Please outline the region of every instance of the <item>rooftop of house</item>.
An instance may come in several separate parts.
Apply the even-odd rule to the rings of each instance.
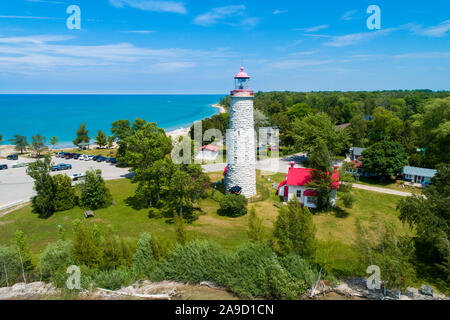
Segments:
[[[291,162],[291,166],[286,176],[286,180],[280,183],[279,187],[284,185],[293,186],[304,186],[312,181],[311,172],[315,169],[301,168],[295,168],[293,162]],[[334,182],[332,184],[335,189],[339,188],[339,173],[337,170],[337,166],[335,166],[335,170],[332,174],[332,178]]]
[[[406,166],[404,168],[403,166],[402,174],[404,174],[418,176],[431,178],[434,177],[437,171],[438,170],[432,169],[416,167]]]
[[[219,149],[219,147],[209,144],[205,146],[200,147],[202,148],[200,149],[205,151],[217,152]]]

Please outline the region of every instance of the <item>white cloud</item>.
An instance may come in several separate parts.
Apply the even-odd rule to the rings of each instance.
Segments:
[[[354,16],[357,12],[357,10],[350,10],[346,12],[340,17],[340,20],[349,21],[355,19]]]
[[[286,13],[289,11],[287,10],[277,10],[279,9],[275,10],[272,12],[275,16],[276,15]]]
[[[284,69],[301,68],[310,66],[314,66],[328,64],[336,62],[336,60],[331,59],[317,60],[295,59],[287,59],[285,60],[281,60],[270,64],[271,67],[279,69]]]
[[[329,25],[327,24],[322,24],[324,25],[320,25],[307,28],[301,28],[295,29],[293,30],[298,31],[311,32],[316,32],[325,29],[329,28]]]
[[[175,48],[158,49],[138,47],[129,43],[108,44],[100,45],[74,45],[63,42],[74,38],[73,37],[54,35],[38,35],[23,37],[0,37],[0,72],[14,72],[38,74],[43,71],[52,70],[62,72],[68,67],[116,66],[121,69],[136,73],[164,73],[191,68],[199,64],[210,63],[216,63],[236,56],[226,49],[198,50]]]
[[[63,20],[63,18],[49,17],[31,16],[24,16],[6,15],[0,15],[0,18],[9,19],[29,19],[46,20]]]
[[[446,20],[437,25],[426,28],[423,28],[422,26],[414,24],[410,24],[409,26],[411,30],[412,31],[416,34],[425,36],[434,37],[442,37],[446,36],[448,31],[450,31],[450,20]]]
[[[127,33],[144,34],[150,34],[156,32],[152,30],[127,30],[126,31],[122,31],[123,33]]]
[[[194,19],[194,23],[200,25],[205,26],[209,26],[213,25],[217,23],[224,22],[224,20],[231,17],[242,16],[245,14],[245,9],[246,9],[245,5],[231,5],[222,7],[214,8],[209,12],[198,16]]]
[[[331,41],[325,43],[324,45],[334,47],[341,47],[353,45],[366,41],[374,39],[391,33],[396,29],[391,28],[389,29],[384,29],[375,31],[349,34],[341,36],[334,36]]]
[[[163,12],[167,12],[183,14],[187,13],[184,3],[180,2],[172,1],[160,1],[126,0],[109,0],[110,4],[115,7],[120,8],[127,6],[137,9],[146,11]]]

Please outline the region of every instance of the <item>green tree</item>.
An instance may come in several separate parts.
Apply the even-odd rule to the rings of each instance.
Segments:
[[[114,136],[108,136],[107,139],[108,148],[110,149],[113,148],[115,140]]]
[[[86,126],[85,123],[82,123],[76,133],[77,137],[73,142],[76,146],[80,147],[80,144],[83,143],[89,143],[90,141],[90,137],[88,136],[89,130],[86,130]]]
[[[75,228],[75,234],[73,242],[74,254],[74,258],[76,263],[98,269],[102,265],[103,257],[102,241],[101,240],[102,233],[97,225],[84,222],[78,220],[74,222]]]
[[[96,144],[101,148],[106,146],[107,144],[108,143],[106,134],[105,134],[100,130],[99,130],[96,137],[95,138]]]
[[[209,176],[204,173],[201,166],[197,164],[191,164],[187,165],[181,164],[183,165],[178,165],[176,170],[172,175],[169,188],[174,203],[176,203],[178,214],[182,219],[183,215],[183,208],[187,209],[188,212],[192,212],[193,204],[205,195],[209,181]]]
[[[363,156],[362,163],[365,170],[369,172],[375,173],[380,176],[388,178],[401,172],[403,167],[407,164],[407,156],[402,145],[398,142],[386,141],[382,141],[372,145],[368,149],[364,150],[362,156]]]
[[[174,215],[174,223],[176,238],[177,242],[181,244],[181,245],[185,245],[187,241],[187,235],[183,217],[178,215],[176,212]]]
[[[42,151],[46,149],[47,148],[45,145],[46,138],[40,135],[41,134],[36,134],[38,135],[33,136],[31,145],[32,149],[36,152],[38,158],[39,157],[40,157]]]
[[[21,273],[21,265],[20,260],[17,253],[13,247],[0,246],[0,274],[2,275],[0,278],[0,284],[2,287],[6,285],[11,286],[18,280]]]
[[[449,238],[450,228],[449,224],[450,218],[450,213],[448,209],[450,206],[450,169],[448,164],[441,164],[438,168],[436,175],[433,177],[431,186],[423,192],[426,198],[418,195],[414,195],[400,200],[397,208],[400,212],[400,220],[408,224],[415,229],[415,244],[417,255],[420,261],[426,265],[437,271],[438,277],[448,284],[448,280],[450,276],[450,270],[448,267],[448,262],[450,258],[450,251]]]
[[[16,250],[23,265],[24,271],[30,271],[34,269],[34,264],[33,266],[31,252],[28,245],[27,240],[27,238],[22,230],[17,230],[14,235],[15,239],[15,244]]]
[[[314,259],[316,247],[316,241],[315,236],[316,228],[313,222],[312,215],[308,208],[302,206],[296,197],[288,202],[287,206],[284,206],[279,210],[279,214],[274,226],[274,233],[280,252],[284,255],[293,254],[297,254],[306,259],[311,261]]]
[[[443,99],[436,99],[424,106],[424,112],[414,116],[413,126],[417,132],[420,147],[426,149],[424,157],[424,166],[434,168],[440,163],[450,163],[450,145],[448,142],[450,139],[450,97]]]
[[[156,261],[154,256],[152,242],[152,236],[148,233],[143,233],[139,238],[136,251],[133,257],[133,262],[132,269],[134,274],[138,277],[144,276],[149,277],[156,265]]]
[[[157,127],[155,123],[147,123],[143,125],[139,123],[135,123],[136,127],[141,127],[132,135],[127,137],[123,141],[126,145],[126,151],[123,157],[125,163],[131,165],[131,171],[135,173],[132,181],[138,184],[137,194],[144,197],[147,205],[152,207],[154,199],[154,182],[159,179],[158,170],[154,170],[153,166],[157,161],[165,158],[172,151],[172,141],[170,137],[167,137],[163,129]]]
[[[29,144],[25,136],[17,135],[15,135],[13,139],[9,139],[15,146],[15,148],[18,152],[19,150],[21,154],[23,154]]]
[[[27,171],[29,176],[34,179],[34,190],[36,191],[37,195],[32,198],[32,207],[34,212],[39,213],[41,217],[48,217],[52,215],[55,211],[54,198],[55,200],[55,193],[53,180],[49,173],[52,166],[51,157],[48,153],[42,160],[38,160],[29,164],[28,171]]]
[[[298,119],[294,122],[292,130],[297,149],[309,154],[321,144],[326,144],[328,149],[334,154],[340,154],[346,150],[348,146],[348,142],[349,138],[348,133],[344,130],[340,130],[336,129],[328,115],[324,113],[318,113],[320,114],[306,116],[302,119]]]
[[[289,111],[288,109],[287,114],[291,120],[297,119],[301,119],[306,116],[311,114],[312,112],[312,110],[310,106],[305,103],[298,103],[289,108]]]
[[[366,143],[367,137],[367,122],[361,114],[358,114],[353,117],[350,122],[350,128],[349,126],[350,136],[350,141],[354,147],[364,147]]]
[[[59,240],[58,242],[54,243],[49,243],[41,255],[40,255],[37,269],[38,269],[45,279],[49,278],[51,279],[55,277],[58,271],[66,272],[67,267],[74,264],[74,260],[73,253],[74,250],[72,242]]]
[[[56,136],[52,136],[54,137],[51,137],[49,141],[52,146],[52,149],[55,149],[55,146],[58,145],[59,141],[57,137]]]
[[[110,192],[101,176],[101,172],[100,169],[95,171],[86,171],[86,180],[81,189],[81,203],[83,207],[93,210],[109,207],[111,204],[112,198]]]
[[[311,153],[311,154],[308,158],[308,166],[311,168],[323,171],[330,171],[331,169],[331,164],[332,156],[328,149],[326,144],[324,143],[320,143]]]
[[[264,231],[262,223],[262,220],[256,213],[255,207],[252,207],[249,213],[248,220],[248,235],[250,242],[259,243],[263,243],[264,241]]]
[[[54,197],[53,199],[55,212],[63,211],[68,210],[74,207],[77,203],[77,196],[75,190],[72,186],[72,182],[71,178],[66,175],[58,175],[52,176],[53,187],[54,193]]]
[[[400,130],[401,132],[402,123],[401,119],[395,116],[393,112],[386,109],[382,107],[379,107],[374,110],[373,115],[374,120],[369,123],[369,133],[368,133],[371,143],[374,143],[386,140],[391,141],[396,141],[399,135]]]

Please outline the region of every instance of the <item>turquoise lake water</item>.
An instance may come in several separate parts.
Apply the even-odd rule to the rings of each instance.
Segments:
[[[52,136],[57,136],[60,142],[59,147],[72,146],[72,141],[76,136],[76,131],[82,123],[86,123],[89,135],[92,139],[96,136],[98,129],[110,135],[111,123],[120,119],[127,119],[132,121],[136,118],[144,119],[149,122],[155,122],[167,131],[189,126],[195,121],[217,114],[218,110],[210,105],[220,101],[225,95],[0,95],[0,133],[3,137],[3,144],[9,143],[7,140],[18,134],[26,136],[29,143],[33,135],[40,134],[47,138],[47,142]]]

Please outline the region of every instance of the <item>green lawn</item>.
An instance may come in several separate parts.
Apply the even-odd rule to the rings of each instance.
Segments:
[[[375,228],[378,221],[396,220],[397,214],[395,208],[400,197],[361,190],[355,190],[356,200],[354,208],[339,212],[320,213],[314,216],[314,221],[317,227],[317,238],[322,241],[329,239],[339,242],[344,253],[336,252],[337,256],[342,253],[342,259],[345,259],[349,249],[355,238],[355,229],[354,224],[357,217],[371,227]],[[114,198],[115,205],[95,212],[95,217],[88,221],[109,225],[121,236],[136,239],[142,232],[149,232],[175,239],[173,224],[166,223],[166,218],[148,218],[148,209],[135,210],[126,203],[126,199],[134,194],[135,187],[128,179],[120,179],[106,182]],[[84,219],[83,210],[77,207],[68,211],[57,213],[47,219],[42,219],[32,212],[29,205],[0,218],[0,246],[11,243],[15,231],[19,229],[24,231],[28,237],[30,246],[35,257],[45,248],[47,244],[58,239],[58,225],[62,224],[69,239],[73,236],[73,219]],[[194,237],[215,240],[226,248],[231,248],[247,241],[247,217],[232,218],[222,217],[217,214],[218,203],[209,197],[201,201],[199,205],[203,214],[192,224],[187,226],[189,236]],[[249,203],[254,206],[262,219],[267,235],[271,234],[274,222],[278,214],[278,209],[273,205],[276,200],[275,190],[271,189],[271,194],[268,200]],[[258,175],[258,183],[270,188],[272,183],[278,183],[284,178],[284,174],[276,174],[270,177],[271,181]],[[211,181],[217,181],[222,177],[222,173],[210,173]]]

